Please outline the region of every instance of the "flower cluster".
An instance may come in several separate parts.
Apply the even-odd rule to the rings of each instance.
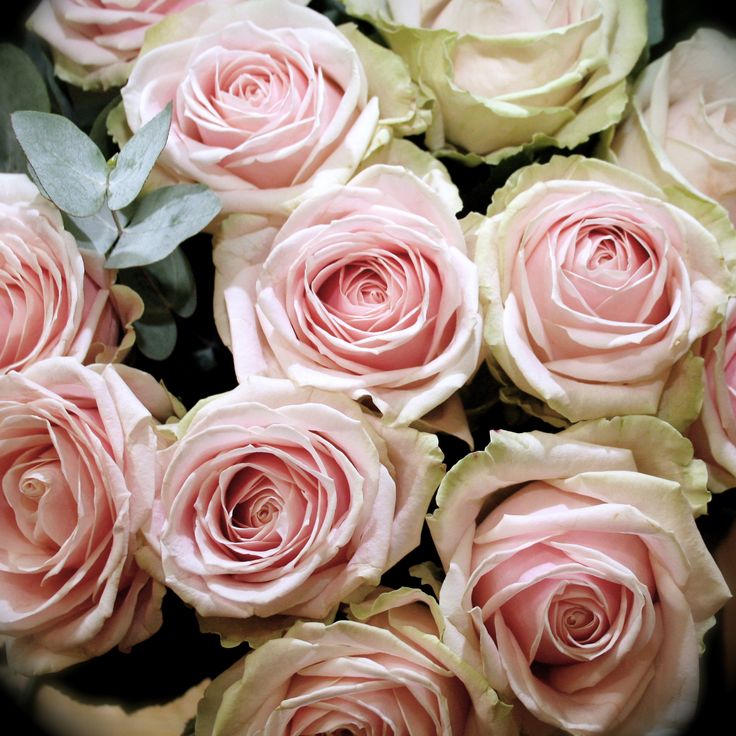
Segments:
[[[719,493],[736,486],[736,40],[707,27],[671,48],[658,47],[656,12],[643,0],[348,0],[344,3],[289,0],[40,0],[28,21],[31,54],[3,43],[0,56],[15,75],[0,91],[0,305],[0,632],[9,670],[30,677],[54,677],[154,642],[171,615],[188,616],[234,655],[210,677],[196,713],[170,736],[408,734],[520,736],[678,733],[694,718],[700,692],[699,659],[730,590],[701,531]]]

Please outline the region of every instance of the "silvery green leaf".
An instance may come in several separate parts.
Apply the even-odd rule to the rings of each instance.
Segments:
[[[117,282],[125,285],[136,291],[143,301],[145,319],[150,322],[160,322],[171,318],[170,310],[157,286],[156,281],[147,272],[143,266],[120,270],[117,275]]]
[[[147,322],[141,319],[135,322],[136,345],[145,356],[153,360],[164,360],[170,355],[176,345],[177,335],[177,328],[174,319],[169,315],[167,320],[152,322]]]
[[[108,171],[106,162],[98,147],[68,119],[58,115],[32,111],[20,111],[12,114],[11,121],[18,141],[44,190],[57,206],[70,214],[81,217],[93,215],[103,204],[106,192]]]
[[[108,204],[111,209],[117,210],[131,203],[140,192],[149,174],[166,143],[171,120],[171,102],[162,111],[142,127],[128,142],[122,149],[110,174],[108,185]]]
[[[148,272],[147,268],[137,267],[120,270],[117,275],[117,282],[125,285],[136,291],[143,301],[144,305],[143,317],[134,323],[136,334],[136,345],[146,357],[156,360],[162,360],[169,356],[176,342],[177,328],[172,314],[162,294],[156,279]]]
[[[87,217],[78,217],[64,213],[65,228],[76,238],[79,247],[94,250],[102,254],[106,253],[118,237],[119,231],[109,207],[104,205],[94,214]]]
[[[186,257],[178,247],[162,260],[148,265],[144,267],[145,272],[154,279],[159,290],[168,307],[182,317],[189,317],[195,310],[197,301],[195,280],[190,266]]]
[[[104,156],[108,159],[118,150],[107,131],[107,117],[110,111],[122,102],[119,93],[100,111],[92,125],[89,136],[100,149]]]
[[[6,172],[24,172],[26,168],[25,157],[16,139],[11,126],[10,114],[19,110],[49,111],[50,107],[49,97],[42,77],[29,57],[20,49],[10,44],[2,43],[0,47],[0,104],[0,170]]]
[[[152,191],[140,201],[130,222],[125,228],[106,264],[108,268],[124,268],[149,264],[164,259],[180,243],[204,229],[220,210],[221,205],[216,195],[203,185],[178,184]]]
[[[664,30],[662,6],[662,0],[647,0],[647,14],[648,36],[648,42],[650,46],[654,46],[663,40],[664,36]]]
[[[27,164],[26,172],[30,179],[35,184],[42,196],[46,197],[47,199],[51,199],[47,192],[44,190],[43,186],[30,163]]]

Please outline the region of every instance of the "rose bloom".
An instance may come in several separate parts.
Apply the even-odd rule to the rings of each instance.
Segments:
[[[228,392],[201,402],[184,417],[176,429],[178,440],[161,456],[166,468],[148,535],[153,550],[148,566],[203,617],[239,619],[284,614],[323,619],[363,586],[376,586],[382,574],[418,544],[424,515],[444,469],[435,436],[407,428],[389,429],[362,412],[358,404],[341,395],[296,387],[288,381],[255,376]]]
[[[214,680],[199,703],[195,736],[280,736],[284,734],[434,734],[445,736],[500,736],[514,733],[513,723],[492,689],[475,668],[445,644],[442,631],[448,626],[433,599],[419,591],[407,588],[382,594],[366,604],[351,607],[352,621],[341,621],[327,626],[316,623],[297,623],[284,638],[269,641]]]
[[[30,674],[54,671],[104,653],[116,646],[124,650],[151,635],[160,626],[160,601],[164,590],[134,562],[138,533],[152,506],[157,478],[156,452],[160,441],[154,425],[173,413],[168,394],[147,374],[122,366],[84,367],[72,358],[52,358],[34,364],[22,373],[13,372],[0,377],[0,515],[3,532],[0,541],[0,633],[8,636],[7,651],[11,668]]]
[[[713,29],[699,29],[690,40],[680,43],[670,52],[649,65],[638,80],[631,115],[616,130],[610,145],[614,160],[621,165],[633,170],[654,181],[661,181],[663,175],[673,177],[717,201],[727,209],[732,221],[736,223],[736,100],[734,92],[736,84],[736,41]]]
[[[438,509],[430,519],[430,528],[447,574],[440,593],[440,605],[452,623],[468,637],[475,635],[485,663],[485,675],[501,697],[517,697],[524,731],[530,734],[550,733],[541,721],[578,736],[601,733],[636,736],[659,733],[679,733],[692,716],[698,697],[700,647],[704,633],[714,622],[713,616],[730,595],[724,581],[699,534],[693,518],[693,507],[704,508],[706,472],[701,461],[693,459],[692,446],[668,424],[654,417],[639,416],[581,423],[559,434],[494,432],[486,450],[466,456],[448,473],[437,495]]]
[[[232,347],[237,375],[241,378],[258,371],[281,373],[302,385],[342,391],[356,399],[369,399],[388,421],[406,425],[438,406],[468,380],[478,366],[481,336],[476,267],[467,256],[464,238],[453,212],[441,196],[404,168],[373,165],[359,174],[348,185],[326,191],[301,205],[273,237],[262,231],[243,237],[227,230],[215,249],[217,323],[224,342]],[[258,252],[268,255],[261,264]]]
[[[124,286],[114,284],[115,272],[104,269],[102,255],[91,251],[80,252],[72,235],[65,230],[59,210],[41,195],[29,179],[22,174],[0,174],[0,324],[3,328],[0,340],[0,373],[23,369],[34,362],[47,357],[67,355],[86,361],[121,359],[134,340],[131,324],[142,313],[142,302],[135,292]]]
[[[527,146],[573,147],[619,120],[627,103],[626,78],[644,49],[647,37],[645,0],[436,0],[346,0],[347,11],[374,24],[394,51],[403,57],[421,89],[435,99],[435,116],[426,136],[427,146],[446,155],[477,154],[468,158],[474,162],[495,163]]]
[[[55,73],[64,80],[86,89],[119,86],[127,80],[131,67],[141,48],[146,31],[169,14],[185,8],[200,0],[120,0],[116,3],[109,0],[43,0],[28,20],[28,27],[51,45],[55,63]]]
[[[720,322],[732,284],[716,236],[687,211],[670,203],[664,191],[634,174],[594,159],[554,157],[550,163],[522,168],[495,194],[488,219],[476,216],[475,248],[486,312],[485,336],[492,355],[490,363],[505,384],[506,399],[520,402],[527,409],[555,423],[623,414],[659,414],[681,427],[694,419],[699,409],[700,364],[688,354],[693,343]]]
[[[692,442],[699,457],[707,462],[709,470],[709,487],[715,491],[723,491],[736,485],[736,298],[729,301],[726,320],[699,342],[697,353],[703,357],[705,364],[705,387],[702,411],[697,419],[688,429],[687,433]]]
[[[365,153],[378,125],[378,100],[369,100],[365,72],[355,49],[326,16],[284,0],[253,0],[238,4],[198,3],[183,13],[171,16],[151,34],[122,94],[127,124],[134,133],[173,100],[173,115],[168,142],[160,158],[159,177],[166,180],[196,181],[207,185],[221,198],[224,212],[263,212],[287,214],[293,200],[319,185],[345,181],[353,173]]]

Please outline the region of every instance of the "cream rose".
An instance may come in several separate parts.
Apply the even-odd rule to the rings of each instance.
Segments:
[[[486,313],[485,336],[491,352],[491,366],[507,385],[505,397],[556,423],[624,414],[659,414],[681,427],[698,415],[700,396],[700,364],[688,355],[692,344],[721,321],[732,285],[717,238],[695,216],[669,202],[665,192],[637,176],[604,162],[578,157],[554,157],[550,163],[522,168],[495,194],[488,219],[475,216],[475,247]]]
[[[647,39],[646,3],[641,0],[406,0],[346,0],[347,11],[375,24],[392,49],[405,60],[421,90],[435,101],[434,118],[425,138],[428,147],[445,155],[467,156],[473,162],[495,163],[525,147],[555,146],[572,148],[621,119],[627,100],[626,79],[644,48]]]
[[[501,697],[515,697],[528,714],[520,718],[528,734],[549,733],[540,721],[577,736],[600,733],[635,736],[678,731],[689,722],[697,701],[699,682],[699,650],[704,632],[714,623],[713,616],[730,594],[698,531],[691,510],[707,499],[705,468],[693,458],[691,445],[669,425],[653,417],[630,417],[581,423],[558,434],[493,432],[487,450],[466,456],[449,471],[437,495],[438,509],[430,519],[430,529],[447,573],[440,594],[440,604],[450,621],[469,637],[474,635],[484,659],[486,676]]]
[[[348,185],[327,191],[300,206],[277,233],[260,230],[246,238],[227,229],[215,248],[217,324],[224,341],[232,347],[237,375],[241,378],[258,371],[282,373],[302,385],[342,391],[356,399],[370,399],[389,421],[406,425],[438,406],[468,380],[478,366],[481,336],[476,267],[467,256],[463,235],[452,210],[439,195],[406,169],[390,166],[371,166],[354,178]]]
[[[356,733],[393,735],[416,733],[449,736],[507,736],[515,732],[507,712],[479,672],[441,640],[447,624],[433,599],[413,589],[385,592],[366,605],[350,607],[354,621],[341,621],[328,626],[304,622],[293,627],[284,638],[267,642],[213,681],[199,705],[195,736],[274,736],[287,733],[316,734]]]
[[[198,3],[183,13],[171,16],[148,37],[147,44],[122,92],[125,115],[133,133],[173,100],[173,114],[169,139],[159,161],[161,177],[173,180],[197,181],[207,185],[221,198],[224,214],[234,212],[287,214],[295,200],[313,188],[349,179],[366,152],[378,126],[378,100],[369,98],[366,76],[360,58],[351,44],[324,15],[284,0],[255,0],[238,4]]]
[[[717,201],[728,210],[732,222],[736,223],[736,76],[736,41],[713,29],[699,29],[691,39],[680,43],[670,52],[649,65],[638,80],[631,115],[615,132],[610,145],[614,161],[659,183],[664,175],[694,187],[700,192]]]
[[[687,433],[695,448],[697,455],[707,462],[709,470],[709,484],[713,491],[723,491],[736,485],[736,299],[731,298],[725,320],[699,343],[697,351],[704,359],[705,371],[705,387],[702,411],[698,418],[688,429]]]
[[[176,429],[178,440],[161,456],[166,469],[148,535],[153,551],[150,565],[170,588],[206,618],[244,619],[284,614],[324,619],[339,603],[365,586],[376,586],[382,574],[418,544],[423,518],[443,470],[436,437],[407,428],[390,430],[362,412],[359,406],[342,395],[299,388],[287,381],[253,376],[231,391],[201,402],[186,415]]]
[[[25,372],[0,375],[0,509],[3,531],[0,541],[0,633],[7,636],[8,657],[12,668],[31,674],[53,671],[104,653],[116,646],[126,649],[151,635],[160,625],[159,605],[164,589],[136,564],[137,535],[151,509],[158,479],[156,453],[160,440],[155,430],[156,419],[163,420],[173,413],[167,393],[148,375],[123,366],[85,367],[71,358],[51,358],[31,365]]]
[[[24,174],[0,174],[0,324],[3,328],[0,340],[0,373],[22,369],[46,357],[69,355],[81,360],[109,360],[122,357],[134,340],[131,324],[143,312],[140,297],[126,287],[114,284],[115,272],[104,270],[102,255],[90,251],[80,252],[74,239],[64,228],[61,215],[54,205],[40,195],[37,189]]]

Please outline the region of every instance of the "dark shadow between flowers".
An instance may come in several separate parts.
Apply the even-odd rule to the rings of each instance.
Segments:
[[[200,235],[186,241],[181,246],[197,279],[197,306],[191,317],[185,318],[175,317],[177,325],[177,340],[173,353],[164,361],[151,360],[134,348],[126,361],[130,365],[152,374],[165,385],[168,390],[182,402],[187,410],[202,398],[229,390],[237,385],[231,353],[221,341],[215,327],[213,313],[214,269],[210,236]]]

